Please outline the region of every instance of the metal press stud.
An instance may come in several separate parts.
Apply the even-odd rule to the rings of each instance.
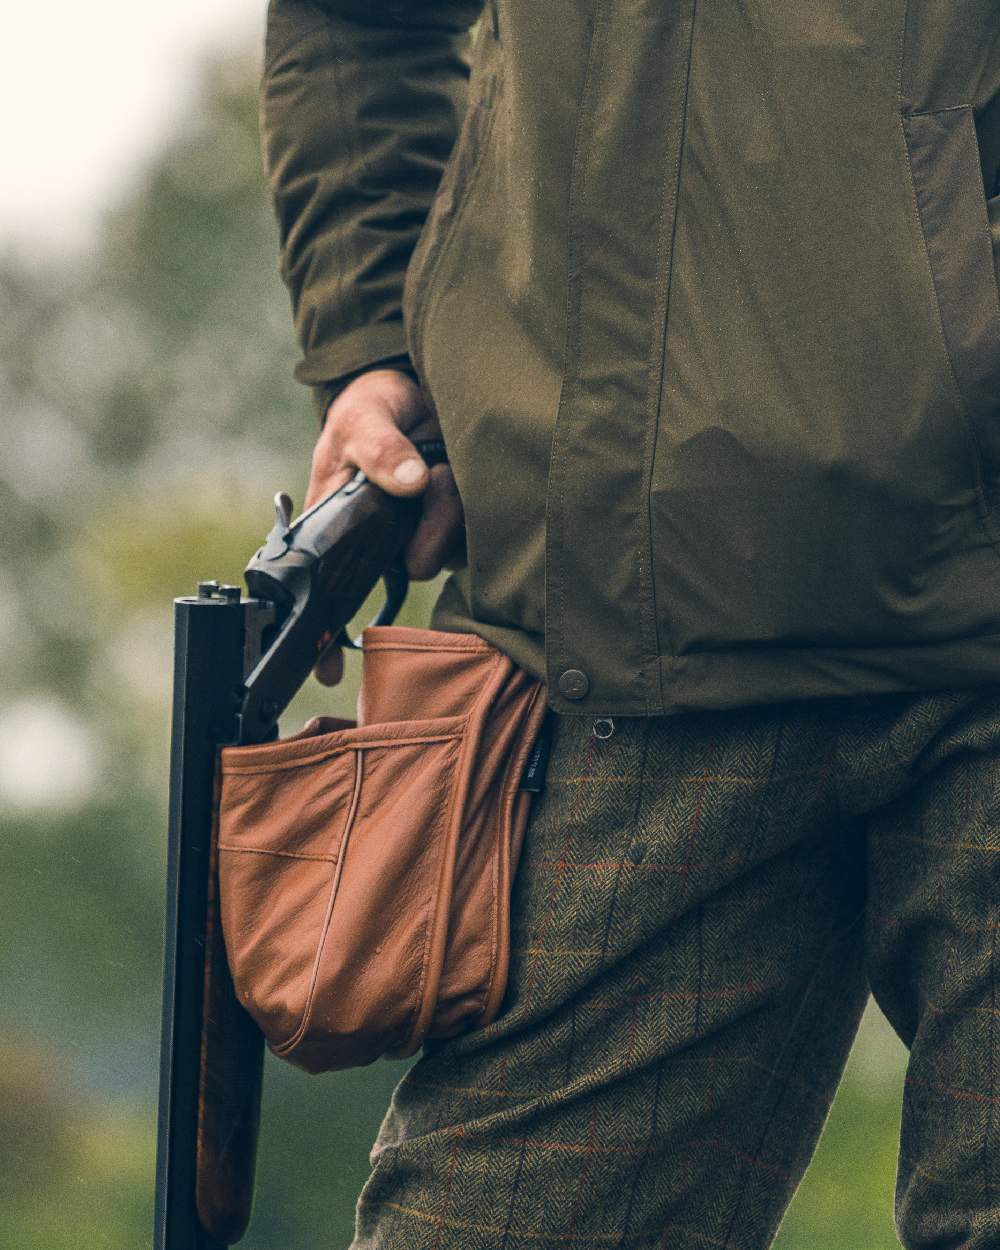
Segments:
[[[594,736],[600,739],[607,739],[611,737],[614,731],[614,721],[610,718],[599,718],[593,722],[593,732]]]

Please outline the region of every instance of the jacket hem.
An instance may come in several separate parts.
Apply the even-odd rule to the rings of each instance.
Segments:
[[[310,386],[327,385],[372,367],[383,361],[407,355],[403,321],[391,321],[363,326],[345,335],[323,350],[312,351],[295,367],[294,374],[297,381]]]
[[[664,700],[663,709],[652,709],[640,700],[602,698],[597,694],[575,702],[564,698],[557,690],[547,689],[548,702],[555,712],[565,715],[647,717],[821,699],[850,699],[882,694],[923,694],[933,692],[995,686],[1000,691],[1000,633],[956,640],[869,648],[742,648],[663,658],[660,663]]]
[[[902,645],[895,643],[881,647],[801,648],[736,648],[665,659],[661,663],[665,697],[665,713],[717,709],[811,699],[846,698],[877,694],[915,694],[1000,684],[1000,633],[950,640],[938,640]]]

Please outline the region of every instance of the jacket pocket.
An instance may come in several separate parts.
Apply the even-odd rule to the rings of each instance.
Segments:
[[[915,195],[930,267],[945,348],[974,449],[978,491],[984,512],[990,514],[1000,502],[1000,299],[997,258],[1000,254],[1000,195],[987,198],[986,185],[994,190],[995,172],[982,170],[979,138],[972,106],[960,105],[932,111],[904,113],[902,119]]]
[[[496,110],[495,103],[499,88],[499,48],[485,20],[481,25],[477,53],[477,66],[470,89],[471,97],[459,132],[444,169],[432,204],[407,267],[403,292],[403,309],[409,355],[419,375],[424,324],[436,277],[455,234],[490,140]],[[486,40],[491,46],[484,51]]]

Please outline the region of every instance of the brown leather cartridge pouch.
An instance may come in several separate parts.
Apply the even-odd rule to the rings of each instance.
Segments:
[[[237,996],[257,1023],[274,1053],[311,1072],[364,1065],[379,1057],[409,1057],[429,1038],[447,1037],[488,1024],[498,1012],[508,978],[510,893],[532,797],[519,783],[548,706],[542,684],[476,635],[384,625],[363,631],[363,677],[356,722],[318,716],[295,736],[264,745],[223,748],[218,826],[220,910],[224,940]]]

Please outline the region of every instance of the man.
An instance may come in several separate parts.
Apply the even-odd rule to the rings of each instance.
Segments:
[[[353,1246],[437,1250],[572,1246],[767,1247],[816,1142],[870,986],[909,1050],[896,1216],[907,1250],[1000,1247],[1000,968],[1000,316],[994,248],[1000,251],[1000,0],[575,0],[316,0],[271,0],[263,92],[265,147],[307,382],[325,419],[313,464],[310,502],[360,466],[390,492],[425,495],[424,519],[408,555],[418,577],[452,566],[432,624],[480,634],[546,681],[557,728],[546,790],[532,817],[512,899],[514,957],[503,1013],[490,1027],[428,1048],[397,1089],[374,1148]],[[409,438],[441,421],[453,472],[417,464]]]

